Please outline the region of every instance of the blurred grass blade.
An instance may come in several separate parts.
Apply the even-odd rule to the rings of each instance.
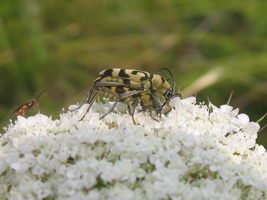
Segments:
[[[182,93],[181,91],[183,97],[187,97],[192,95],[212,85],[217,82],[221,75],[222,75],[223,71],[222,67],[218,67],[209,71],[205,74],[201,76],[196,80],[189,86],[183,90],[182,89]]]

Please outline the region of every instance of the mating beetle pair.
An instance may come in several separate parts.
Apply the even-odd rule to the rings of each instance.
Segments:
[[[99,73],[100,77],[95,80],[93,85],[80,105],[80,106],[86,103],[90,104],[86,112],[81,119],[82,120],[89,111],[92,105],[98,96],[102,94],[115,102],[111,109],[107,113],[103,115],[100,119],[102,119],[108,114],[113,111],[118,102],[121,102],[126,104],[131,115],[134,123],[135,123],[134,117],[134,113],[137,106],[141,106],[141,111],[149,111],[152,118],[156,120],[152,114],[153,110],[157,114],[161,114],[163,107],[167,105],[172,97],[180,97],[180,94],[174,94],[174,90],[175,84],[172,74],[168,69],[164,68],[169,73],[171,77],[172,84],[170,85],[168,81],[160,75],[156,74],[151,74],[147,72],[138,70],[128,69],[114,68],[112,69],[107,69]],[[162,101],[160,100],[160,96],[164,100]]]

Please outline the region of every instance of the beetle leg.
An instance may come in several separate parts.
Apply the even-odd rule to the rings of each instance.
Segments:
[[[153,109],[150,109],[150,117],[156,121],[159,122],[159,120],[154,117],[152,113],[153,111]]]
[[[82,105],[84,105],[86,102],[90,104],[91,102],[95,100],[93,95],[93,98],[92,96],[94,91],[99,89],[96,88],[100,87],[104,87],[103,88],[106,86],[125,86],[125,84],[124,83],[112,82],[101,82],[101,79],[99,78],[95,80],[93,85],[87,93],[86,95],[81,102],[78,107],[79,108],[76,108],[70,111],[74,111],[80,109]]]
[[[106,92],[116,97],[115,103],[114,104],[110,110],[105,114],[101,117],[100,116],[100,121],[102,119],[114,110],[115,107],[120,100],[120,96],[118,94],[111,90],[107,88],[103,87],[102,89]]]
[[[92,99],[90,100],[89,105],[85,113],[81,119],[78,121],[82,121],[87,113],[88,113],[91,108],[93,104],[93,103],[97,97],[98,95],[99,97],[99,91],[97,91],[94,95]]]
[[[133,103],[132,103],[130,107],[130,104],[127,105],[128,109],[129,112],[132,117],[132,119],[135,125],[136,125],[136,123],[134,117],[135,110],[137,106],[139,103],[137,98],[135,98]]]

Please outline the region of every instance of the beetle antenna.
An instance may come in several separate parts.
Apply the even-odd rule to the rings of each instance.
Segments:
[[[161,68],[160,71],[167,71],[169,74],[172,82],[172,86],[171,87],[173,92],[175,87],[175,82],[172,72],[167,68]]]

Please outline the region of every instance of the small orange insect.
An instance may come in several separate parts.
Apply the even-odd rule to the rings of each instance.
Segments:
[[[36,104],[37,104],[38,100],[40,97],[48,88],[47,88],[41,92],[37,97],[18,107],[13,113],[14,114],[18,116],[18,115],[23,116]]]

